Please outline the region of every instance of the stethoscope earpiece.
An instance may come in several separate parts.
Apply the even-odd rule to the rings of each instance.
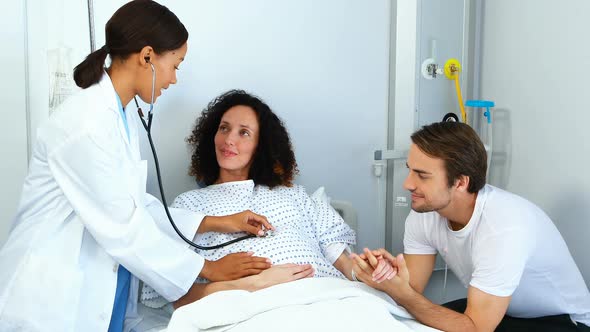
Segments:
[[[227,242],[212,246],[202,246],[198,245],[184,236],[180,231],[174,222],[168,208],[168,204],[165,197],[157,154],[155,148],[151,134],[151,124],[152,124],[155,89],[156,74],[154,65],[151,62],[149,56],[145,56],[144,60],[150,64],[152,72],[152,86],[150,107],[147,118],[147,123],[135,95],[134,99],[140,119],[146,131],[151,150],[153,155],[159,189],[164,208],[169,221],[175,231],[183,241],[196,248],[202,250],[210,250],[224,247],[230,244],[254,237],[256,235],[250,234],[236,238]],[[265,236],[272,235],[272,232],[266,231]]]

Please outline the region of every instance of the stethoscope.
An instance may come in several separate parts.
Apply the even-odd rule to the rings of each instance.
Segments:
[[[151,134],[151,127],[153,116],[153,111],[156,75],[154,66],[151,62],[149,57],[145,57],[146,62],[150,64],[152,73],[152,85],[150,106],[147,118],[147,124],[143,112],[140,107],[135,96],[134,99],[139,116],[146,131],[154,159],[159,189],[167,217],[174,230],[180,237],[183,240],[188,244],[200,250],[211,250],[219,248],[254,237],[257,235],[250,234],[213,246],[202,246],[198,245],[187,238],[182,234],[176,225],[169,211],[163,188],[157,155]]]

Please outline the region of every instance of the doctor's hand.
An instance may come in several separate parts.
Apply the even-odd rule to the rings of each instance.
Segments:
[[[258,274],[271,267],[271,261],[267,258],[253,256],[253,252],[241,252],[226,255],[226,256],[216,261],[210,261],[206,260],[199,276],[207,279],[210,281],[222,281],[238,279],[244,277]]]
[[[264,230],[269,229],[274,231],[275,229],[268,221],[266,217],[257,214],[249,210],[244,210],[246,211],[226,216],[206,216],[201,223],[196,233],[202,233],[211,231],[223,233],[244,232],[250,233],[259,236],[264,236],[265,234]]]

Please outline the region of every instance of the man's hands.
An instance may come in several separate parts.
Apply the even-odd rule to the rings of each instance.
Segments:
[[[466,312],[462,314],[435,304],[424,297],[421,292],[427,282],[434,264],[434,255],[408,255],[408,262],[402,254],[395,257],[384,249],[372,250],[365,249],[362,255],[351,255],[355,263],[353,268],[358,279],[372,287],[386,293],[411,314],[421,323],[445,331],[493,331],[497,326],[505,314],[510,302],[510,297],[500,297],[488,294],[470,285],[468,291]],[[397,272],[392,278],[379,283],[375,281],[379,259],[387,260]],[[419,282],[420,291],[416,291],[410,283],[410,273],[407,264],[409,263],[415,278],[423,281]],[[416,262],[423,263],[421,268],[416,267]],[[421,272],[425,275],[420,276]]]
[[[411,290],[410,281],[410,275],[406,263],[402,254],[395,257],[384,249],[380,249],[371,251],[365,248],[363,254],[359,255],[353,254],[351,256],[355,263],[353,266],[357,279],[376,289],[387,292],[395,298],[402,295],[405,292]],[[392,273],[385,274],[382,261],[394,268]]]
[[[260,236],[264,235],[264,229],[268,230],[269,229],[274,231],[275,229],[264,216],[259,215],[249,210],[247,210],[242,212],[226,216],[206,216],[201,223],[196,233],[203,233],[213,231],[222,233],[245,232]]]
[[[267,258],[253,256],[253,252],[243,252],[230,254],[216,261],[210,261],[206,260],[199,276],[207,279],[210,281],[220,281],[233,280],[252,275],[256,275],[271,267],[271,261]]]

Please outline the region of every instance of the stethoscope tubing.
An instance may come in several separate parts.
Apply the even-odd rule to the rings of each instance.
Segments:
[[[154,164],[155,164],[159,190],[166,214],[169,221],[175,231],[181,239],[191,246],[200,250],[211,250],[221,248],[234,243],[255,237],[255,235],[250,234],[219,244],[212,246],[202,246],[197,244],[185,237],[176,225],[170,213],[164,192],[158,158],[151,134],[151,127],[153,116],[153,111],[155,88],[156,72],[153,64],[150,62],[152,73],[152,83],[151,96],[150,109],[147,116],[148,120],[146,121],[137,101],[136,97],[134,97],[135,102],[140,119],[147,134],[148,139],[154,159]]]

